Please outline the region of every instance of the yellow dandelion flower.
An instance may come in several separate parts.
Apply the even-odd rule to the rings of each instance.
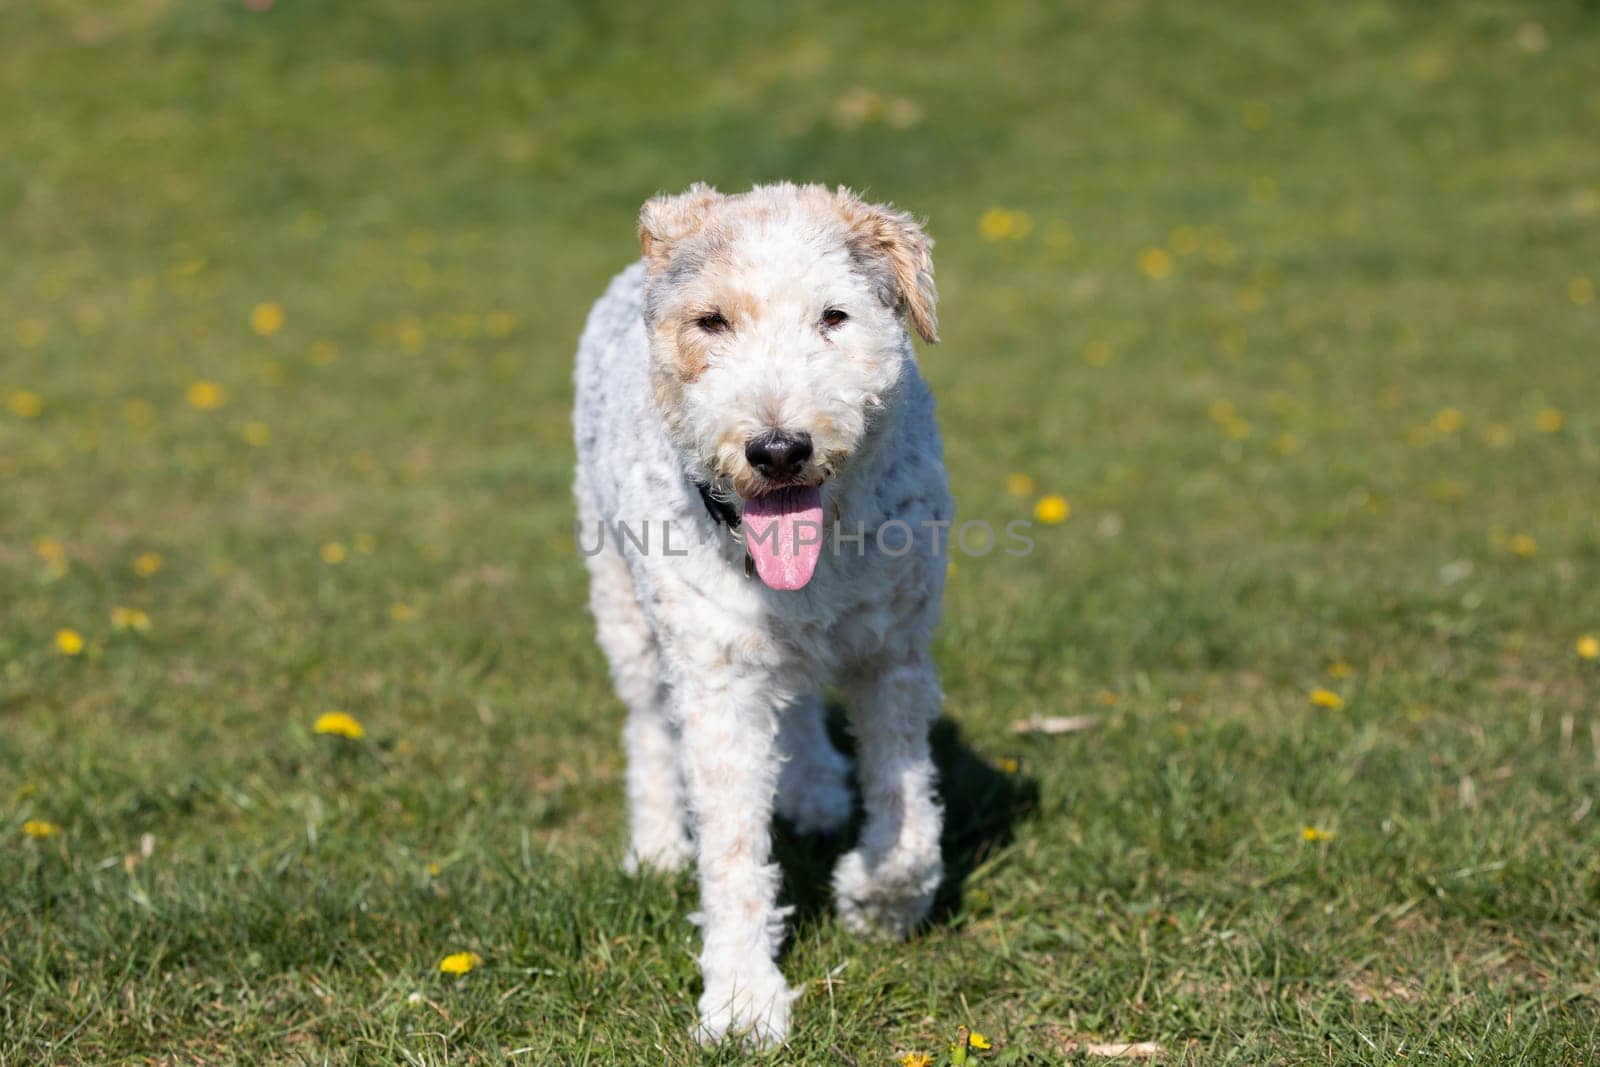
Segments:
[[[129,424],[140,429],[148,428],[155,420],[155,407],[147,401],[140,399],[133,399],[125,403],[123,407],[123,413]]]
[[[1445,408],[1436,413],[1432,421],[1433,427],[1439,432],[1445,434],[1452,434],[1457,432],[1461,429],[1464,422],[1464,415],[1460,410],[1453,408]]]
[[[1294,434],[1287,431],[1278,435],[1273,444],[1274,451],[1281,456],[1291,455],[1301,450],[1303,446],[1302,441]]]
[[[397,331],[397,337],[402,350],[411,356],[419,354],[425,349],[427,342],[427,333],[424,324],[418,319],[414,317],[407,317],[400,322]]]
[[[1340,695],[1326,688],[1316,688],[1310,693],[1309,698],[1312,704],[1318,707],[1330,710],[1340,710],[1344,705],[1344,700]]]
[[[1110,344],[1102,340],[1096,340],[1088,343],[1083,350],[1083,360],[1091,366],[1103,366],[1109,363],[1112,355],[1112,348]]]
[[[1018,773],[1020,769],[1020,761],[1012,756],[1001,760],[1000,766],[1005,773],[1014,775]]]
[[[1312,843],[1330,840],[1334,836],[1332,832],[1315,826],[1307,825],[1301,829],[1301,836],[1304,841]]]
[[[6,405],[9,411],[16,416],[23,419],[35,419],[42,413],[44,405],[42,398],[36,393],[23,389],[14,389],[9,391],[6,396]]]
[[[933,1063],[933,1057],[927,1054],[918,1052],[907,1052],[897,1060],[901,1067],[930,1067]]]
[[[53,578],[65,577],[71,567],[65,547],[58,541],[47,536],[36,540],[34,544],[35,553],[45,562],[48,574]]]
[[[55,646],[61,654],[69,656],[76,656],[82,653],[86,644],[82,635],[74,629],[68,628],[61,628],[56,631],[54,638]]]
[[[1332,663],[1328,668],[1328,674],[1335,679],[1346,679],[1354,675],[1355,669],[1348,661],[1338,660]]]
[[[414,616],[414,611],[410,606],[405,603],[397,601],[391,605],[390,612],[391,619],[396,622],[406,622],[411,620]]]
[[[1261,285],[1251,285],[1240,289],[1236,294],[1235,299],[1236,306],[1242,311],[1249,313],[1257,312],[1265,307],[1267,298],[1266,291]]]
[[[344,711],[330,711],[322,714],[313,722],[313,730],[315,734],[331,735],[353,740],[361,740],[365,735],[365,729],[358,720]]]
[[[164,557],[159,553],[151,551],[142,553],[135,558],[132,568],[135,574],[140,577],[150,577],[164,568],[165,564]]]
[[[370,555],[376,550],[377,544],[375,536],[369,533],[358,533],[354,539],[354,546],[357,552]]]
[[[455,975],[465,975],[483,963],[482,957],[472,952],[457,952],[446,956],[439,962],[439,970],[443,973]]]
[[[1101,706],[1110,707],[1114,706],[1119,702],[1120,698],[1116,692],[1106,689],[1102,689],[1095,696],[1095,702]]]
[[[1181,256],[1189,255],[1197,251],[1200,247],[1200,233],[1195,227],[1187,225],[1180,225],[1172,230],[1169,234],[1168,242],[1174,252]]]
[[[1061,524],[1071,515],[1071,508],[1069,503],[1063,496],[1051,494],[1040,498],[1035,506],[1034,513],[1036,520],[1047,525]]]
[[[436,862],[431,862],[426,865],[426,873],[431,877],[436,877],[441,873],[442,869],[441,865]]]
[[[1525,533],[1517,533],[1512,536],[1510,546],[1513,553],[1522,558],[1532,558],[1537,552],[1537,542],[1533,537]]]
[[[982,237],[990,241],[997,241],[1005,239],[1012,235],[1012,212],[996,207],[985,211],[979,221],[979,230]]]
[[[44,339],[46,332],[46,325],[38,319],[24,319],[18,323],[15,329],[15,336],[20,346],[26,349],[34,348]]]
[[[110,611],[110,620],[114,629],[119,631],[132,630],[139,632],[146,632],[150,627],[150,620],[148,614],[140,609],[117,606]]]
[[[992,1044],[988,1038],[980,1032],[972,1031],[968,1037],[968,1044],[970,1048],[981,1050],[988,1050],[992,1048]]]
[[[484,316],[484,330],[491,338],[502,339],[510,335],[515,328],[517,323],[515,316],[508,312],[498,310],[490,312]]]
[[[38,839],[60,836],[61,830],[59,826],[49,821],[37,819],[28,819],[22,825],[22,831],[25,836]]]
[[[322,545],[319,551],[320,556],[324,563],[334,566],[340,565],[345,561],[347,553],[341,542],[331,541]]]
[[[1586,276],[1576,276],[1569,282],[1568,291],[1572,303],[1581,306],[1592,303],[1595,298],[1595,286],[1593,281]]]
[[[1552,407],[1546,407],[1538,412],[1535,418],[1535,425],[1538,431],[1549,434],[1557,433],[1564,427],[1564,415],[1559,409]]]
[[[435,231],[425,228],[418,228],[410,231],[407,235],[406,241],[408,250],[419,255],[424,255],[434,250],[438,243],[438,235]]]
[[[1586,660],[1594,660],[1600,657],[1600,637],[1585,634],[1577,639],[1576,646],[1576,651],[1579,657]]]
[[[1244,126],[1248,129],[1254,131],[1262,130],[1270,123],[1272,112],[1270,104],[1261,100],[1251,100],[1244,103],[1241,108],[1241,119]]]
[[[1238,441],[1246,439],[1252,435],[1252,425],[1248,420],[1241,417],[1232,417],[1221,424],[1224,434],[1233,440]]]
[[[261,336],[271,336],[277,334],[284,325],[284,312],[281,306],[275,302],[261,302],[254,307],[250,316],[250,324],[253,331]]]
[[[1171,253],[1161,248],[1147,248],[1141,252],[1138,258],[1138,267],[1146,277],[1155,280],[1163,279],[1172,274],[1174,263]]]
[[[203,411],[215,410],[227,403],[227,395],[225,389],[216,382],[207,380],[196,380],[187,386],[185,394],[187,402],[190,406]]]
[[[1497,450],[1503,450],[1512,446],[1515,442],[1515,430],[1510,426],[1503,423],[1494,423],[1485,428],[1483,436],[1485,443]]]
[[[248,446],[259,448],[270,444],[272,439],[271,431],[266,423],[258,421],[252,421],[245,424],[240,431],[241,437]]]
[[[1238,253],[1237,247],[1225,237],[1217,236],[1208,241],[1205,248],[1205,255],[1210,262],[1217,266],[1227,266],[1231,264],[1237,259]]]
[[[1033,478],[1025,473],[1018,472],[1008,475],[1005,481],[1005,488],[1010,495],[1018,497],[1026,497],[1031,495],[1035,488],[1035,482]]]

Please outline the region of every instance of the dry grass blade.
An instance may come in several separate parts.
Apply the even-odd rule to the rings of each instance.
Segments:
[[[1099,726],[1101,721],[1098,716],[1085,715],[1081,716],[1033,716],[1028,719],[1015,721],[1012,725],[1013,732],[1019,734],[1033,734],[1056,735],[1075,733],[1093,729]]]
[[[1066,1048],[1069,1053],[1075,1052],[1097,1057],[1127,1060],[1144,1060],[1151,1059],[1162,1054],[1165,1050],[1159,1043],[1151,1041],[1127,1043],[1105,1043],[1074,1041],[1067,1041]]]

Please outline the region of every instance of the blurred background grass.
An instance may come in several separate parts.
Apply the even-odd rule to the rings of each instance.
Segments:
[[[844,183],[924,215],[936,240],[944,344],[927,350],[960,511],[1001,525],[1054,493],[1071,505],[1030,556],[958,560],[939,649],[954,730],[943,735],[963,889],[928,936],[903,949],[852,944],[818,911],[801,923],[784,968],[808,989],[791,1059],[882,1064],[978,1024],[1010,1055],[1059,1059],[1071,1038],[1159,1040],[1174,1060],[1384,1062],[1409,1052],[1584,1063],[1595,1049],[1595,716],[1600,563],[1600,301],[1600,25],[1594,4],[1555,3],[706,5],[686,10],[469,0],[455,4],[54,0],[0,8],[0,755],[0,1059],[692,1061],[692,885],[628,883],[611,870],[620,845],[619,714],[592,643],[570,531],[569,363],[584,314],[609,275],[635,257],[634,212],[655,191],[787,179]],[[1066,711],[1101,715],[1098,732],[1050,741],[1012,736],[1012,720]],[[786,840],[794,900],[818,900],[829,847]],[[337,707],[367,728],[356,744],[312,734],[315,717]],[[486,961],[460,982],[435,970],[456,949]]]

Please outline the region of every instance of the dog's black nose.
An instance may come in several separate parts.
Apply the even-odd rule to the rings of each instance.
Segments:
[[[778,431],[764,434],[752,439],[747,443],[745,451],[747,461],[764,476],[771,478],[791,476],[798,473],[813,451],[811,437],[804,433],[794,434]]]

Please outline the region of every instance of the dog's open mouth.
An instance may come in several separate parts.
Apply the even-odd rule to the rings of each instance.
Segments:
[[[742,516],[747,550],[762,581],[775,590],[793,591],[803,588],[812,578],[821,554],[824,538],[823,514],[819,488],[795,485],[744,498]]]

